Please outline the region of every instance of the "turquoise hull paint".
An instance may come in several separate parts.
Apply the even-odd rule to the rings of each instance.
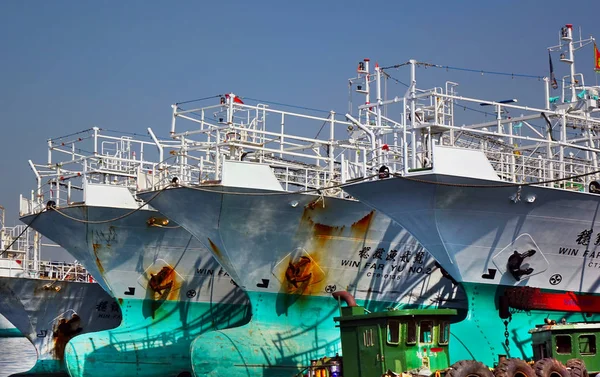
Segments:
[[[332,319],[339,315],[338,304],[334,299],[316,296],[294,296],[283,294],[248,292],[253,308],[253,319],[248,325],[203,334],[192,343],[191,352],[194,376],[216,377],[226,375],[230,377],[288,377],[302,371],[313,359],[342,353],[339,330]],[[560,320],[565,317],[568,322],[600,320],[598,315],[587,317],[582,313],[571,313],[544,311],[514,312],[508,325],[509,345],[505,345],[505,321],[498,316],[497,297],[505,288],[501,286],[474,284],[463,284],[467,296],[469,309],[459,309],[459,313],[451,326],[450,363],[472,358],[493,367],[501,355],[530,360],[533,356],[529,330],[543,323],[545,318]],[[357,303],[374,312],[397,306],[397,302],[369,301],[358,300]],[[283,314],[276,314],[282,308],[286,309]],[[419,307],[406,305],[401,308]]]
[[[0,338],[15,337],[23,337],[23,335],[19,330],[15,328],[10,328],[12,329],[0,329]]]
[[[28,371],[20,374],[25,375],[51,375],[62,376],[67,374],[63,361],[64,350],[69,341],[75,334],[88,335],[94,332],[117,327],[121,322],[120,310],[117,303],[97,284],[89,283],[26,278],[22,277],[0,277],[0,311],[7,320],[14,324],[36,349],[37,357],[36,364]],[[115,307],[115,316],[98,318],[98,307],[104,301],[108,307]],[[61,328],[60,323],[62,319],[70,321],[69,329]],[[78,314],[78,319],[74,319],[73,313]]]
[[[340,332],[333,319],[339,315],[339,303],[331,297],[315,296],[295,296],[287,294],[248,292],[253,310],[252,322],[241,327],[216,331],[201,335],[193,342],[191,350],[194,375],[198,377],[203,376],[217,377],[221,376],[236,377],[289,377],[304,370],[310,364],[310,360],[341,354]],[[397,302],[369,301],[358,300],[357,304],[372,312],[381,311],[397,305]],[[402,308],[417,308],[421,306],[405,305]]]
[[[60,360],[54,360],[46,359],[44,360],[38,360],[34,366],[29,371],[15,374],[11,375],[11,377],[23,376],[40,377],[69,377],[69,374],[65,370],[63,362]]]
[[[166,227],[148,226],[148,219],[164,217],[159,213],[151,210],[140,210],[117,221],[99,224],[71,221],[52,210],[41,214],[31,226],[65,248],[85,266],[120,303],[123,320],[119,328],[76,337],[68,343],[65,353],[65,365],[71,377],[104,377],[108,375],[158,377],[176,376],[183,372],[191,373],[190,344],[199,335],[207,331],[246,324],[250,319],[250,309],[246,294],[235,285],[207,250],[186,231],[172,222]],[[132,210],[119,208],[75,205],[61,210],[71,216],[79,219],[100,220],[118,218]],[[172,281],[172,287],[158,294],[149,285],[152,274],[158,275],[165,267],[171,267],[173,271],[167,281]],[[110,314],[112,309],[108,306],[103,314]],[[31,221],[32,215],[22,221]]]
[[[69,342],[65,354],[65,362],[70,375],[83,377],[112,375],[129,376],[152,376],[163,377],[176,376],[180,373],[191,370],[190,345],[194,338],[206,331],[241,325],[249,321],[250,313],[248,305],[227,304],[214,304],[202,302],[188,302],[166,301],[159,304],[155,301],[145,300],[123,300],[122,307],[124,322],[116,329],[78,336]]]
[[[504,320],[499,317],[497,304],[499,295],[508,287],[484,284],[473,284],[463,283],[462,285],[467,295],[469,310],[465,318],[458,322],[451,325],[450,358],[451,363],[465,359],[472,359],[480,361],[489,366],[493,366],[497,362],[500,355],[505,355],[510,358],[532,359],[533,355],[531,336],[528,331],[536,326],[544,323],[544,319],[547,318],[559,321],[564,318],[569,322],[587,322],[600,320],[600,315],[585,316],[585,313],[569,313],[553,311],[517,311],[512,313],[512,317],[508,325],[508,334],[509,346],[505,346],[505,327]]]
[[[19,329],[18,329],[8,320],[3,316],[0,313],[0,338],[9,337],[22,337],[24,336]]]

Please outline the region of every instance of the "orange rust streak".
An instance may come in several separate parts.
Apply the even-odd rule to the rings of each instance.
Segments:
[[[98,256],[98,251],[101,247],[101,244],[94,243],[93,246],[93,251],[96,259],[96,263],[99,270],[101,274],[104,274],[104,269],[102,264]]]
[[[159,299],[166,294],[166,300],[177,300],[179,292],[176,288],[177,284],[176,278],[177,276],[175,272],[171,267],[165,266],[159,271],[155,274],[150,273],[151,277],[149,281],[149,285],[154,293],[154,298]],[[156,297],[157,293],[159,297]]]
[[[77,314],[73,314],[70,320],[61,317],[54,326],[53,331],[53,343],[54,341],[53,353],[56,358],[63,361],[64,357],[65,347],[69,340],[83,330],[80,326],[80,318]]]
[[[223,258],[222,253],[216,244],[214,244],[212,240],[209,238],[207,238],[209,242],[210,246],[212,250],[218,258],[222,260]]]
[[[354,234],[355,232],[361,235],[366,235],[370,227],[372,221],[374,217],[374,211],[372,210],[366,215],[362,218],[351,225],[351,230],[352,230]]]
[[[286,291],[289,293],[310,294],[324,289],[327,279],[322,279],[319,281],[312,282],[315,275],[313,269],[319,268],[319,258],[331,248],[338,248],[342,245],[351,246],[346,243],[359,243],[365,241],[370,227],[374,218],[375,212],[371,211],[360,219],[352,224],[348,229],[345,225],[335,226],[328,225],[315,222],[312,218],[316,212],[324,210],[320,204],[313,201],[309,205],[305,206],[302,216],[298,235],[304,243],[307,252],[314,261],[302,267],[298,266],[300,260],[290,261],[290,265],[283,276],[283,280],[288,282]],[[308,234],[300,230],[302,229],[308,230]]]

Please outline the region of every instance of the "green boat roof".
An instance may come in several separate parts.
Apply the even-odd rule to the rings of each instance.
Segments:
[[[418,316],[423,317],[430,316],[453,316],[457,314],[457,309],[403,309],[401,310],[393,310],[381,312],[349,315],[343,315],[339,317],[335,317],[334,320],[339,322],[348,321],[352,321],[368,319],[402,317],[411,317]]]
[[[529,329],[529,333],[533,334],[534,333],[539,333],[548,331],[552,332],[553,331],[580,330],[587,331],[600,331],[600,322],[591,322],[587,323],[585,322],[583,323],[570,323],[560,324],[562,323],[551,325],[543,325],[530,330]]]

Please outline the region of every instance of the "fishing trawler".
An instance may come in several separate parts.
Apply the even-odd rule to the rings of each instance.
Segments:
[[[22,274],[22,266],[19,264],[17,259],[10,258],[1,256],[0,259],[0,276],[10,276],[14,274]],[[23,335],[13,324],[0,314],[0,338],[9,337],[22,337]],[[2,222],[0,225],[0,250],[5,250],[5,243],[7,239],[5,225],[5,219],[4,217],[5,211],[4,207],[0,206],[0,221]]]
[[[487,310],[491,318],[506,320],[507,329],[521,327],[507,308],[534,312],[538,310],[553,311],[558,320],[567,313],[572,317],[597,318],[600,306],[599,285],[597,272],[600,240],[598,236],[599,179],[597,130],[600,125],[600,86],[585,84],[584,75],[575,70],[575,51],[593,44],[598,68],[600,55],[592,37],[574,42],[573,27],[569,24],[560,29],[559,44],[549,48],[551,75],[539,81],[541,106],[523,106],[512,100],[484,100],[459,96],[456,83],[447,82],[445,88],[421,89],[417,86],[417,68],[437,66],[412,60],[404,65],[410,69],[410,84],[405,96],[395,98],[401,118],[398,142],[391,151],[397,158],[396,166],[382,161],[380,153],[376,152],[378,177],[371,181],[351,184],[343,189],[371,207],[386,214],[406,228],[471,295],[482,297],[482,292],[497,291]],[[486,121],[471,113],[475,120],[461,125],[456,109],[468,109],[477,104],[485,106],[494,119]],[[558,55],[567,68],[566,74],[558,80],[554,77],[552,55]],[[507,331],[509,350],[495,349],[512,357],[517,356]],[[364,114],[386,102],[361,105]],[[379,81],[382,74],[377,68],[372,77]]]
[[[99,283],[116,299],[123,314],[123,321],[118,328],[77,337],[70,341],[65,350],[65,364],[71,376],[103,376],[111,374],[145,376],[187,376],[191,374],[189,344],[200,334],[207,331],[247,323],[250,315],[246,296],[227,273],[223,271],[208,251],[185,230],[136,198],[134,194],[137,189],[155,184],[169,168],[163,161],[163,145],[155,138],[149,141],[111,135],[97,128],[49,141],[49,161],[44,164],[29,163],[35,174],[38,185],[29,199],[22,198],[22,221],[67,250],[94,274]],[[151,148],[157,149],[156,162],[150,162]],[[107,314],[113,308],[105,307]]]
[[[11,227],[4,226],[4,213],[1,207],[2,228],[0,230],[0,249],[2,253],[0,273],[0,312],[13,326],[20,336],[24,336],[35,346],[37,353],[37,360],[34,366],[23,375],[68,375],[62,362],[67,342],[78,334],[83,334],[117,327],[121,321],[121,313],[117,304],[98,284],[92,283],[89,274],[76,263],[63,263],[40,261],[41,236],[22,225]],[[110,310],[107,316],[99,309],[106,305]]]
[[[248,105],[230,93],[215,104],[187,110],[174,106],[172,136],[185,148],[180,151],[178,169],[174,169],[166,189],[137,194],[198,238],[249,296],[253,314],[251,322],[245,326],[202,334],[192,345],[194,375],[290,375],[298,372],[320,354],[340,352],[339,332],[331,325],[339,307],[330,298],[331,291],[348,290],[371,311],[390,307],[452,307],[466,309],[466,301],[460,290],[435,267],[435,262],[417,242],[387,217],[345,196],[341,190],[332,187],[316,192],[315,188],[335,182],[341,171],[334,157],[334,147],[342,153],[346,147],[343,142],[336,142],[333,136],[339,126],[346,132],[349,121],[272,109],[264,105]],[[317,132],[322,125],[328,128],[320,139],[282,131],[301,126],[304,132]],[[361,161],[347,160],[345,174],[364,167]],[[175,129],[182,120],[196,129]],[[188,170],[200,165],[200,176],[190,175]]]
[[[402,208],[388,195],[385,201],[371,190],[368,197],[377,197],[379,205],[371,212],[358,205],[338,190],[344,184],[370,191],[371,182],[360,184],[356,182],[402,170],[406,161],[431,162],[430,155],[423,153],[409,153],[403,141],[417,148],[425,148],[433,143],[428,130],[410,129],[407,123],[433,119],[454,126],[454,111],[442,108],[443,100],[424,99],[422,105],[410,104],[406,98],[382,98],[382,80],[388,78],[376,64],[374,73],[369,70],[370,61],[366,59],[359,64],[356,90],[366,96],[358,115],[345,114],[345,121],[337,120],[333,111],[327,119],[311,115],[295,123],[287,113],[262,104],[250,106],[232,94],[223,97],[220,104],[184,110],[174,105],[173,124],[182,119],[194,122],[198,129],[171,130],[174,138],[187,139],[194,136],[220,141],[221,148],[206,150],[204,156],[194,158],[202,166],[214,164],[213,172],[194,182],[181,171],[172,185],[153,200],[153,206],[188,230],[207,246],[228,272],[248,290],[252,302],[266,305],[246,328],[232,329],[199,337],[193,351],[204,354],[211,351],[201,344],[241,344],[244,350],[274,343],[280,338],[289,339],[283,314],[294,313],[295,303],[314,302],[316,314],[324,308],[312,297],[332,287],[366,292],[359,300],[387,300],[400,290],[391,288],[389,276],[398,276],[398,263],[378,263],[385,251],[402,250],[392,247],[386,248],[386,239],[375,235],[379,225],[372,221],[366,235],[353,236],[353,227],[369,213],[386,220],[385,213]],[[470,284],[454,271],[436,242],[423,243],[425,250],[438,250],[433,255],[443,267],[439,271],[466,290],[469,310],[453,326],[451,360],[475,358],[491,365],[501,356],[531,358],[531,349],[526,330],[549,318],[582,321],[596,320],[598,315],[584,313],[578,306],[590,297],[573,296],[566,286],[558,289],[557,296],[546,296],[544,292],[526,289],[508,290],[499,280],[501,274],[464,258],[460,265],[477,272],[488,284]],[[217,375],[233,365],[251,369],[256,373],[266,373],[278,356],[291,370],[295,360],[281,353],[253,358],[240,355],[229,356],[221,365],[196,363],[194,371],[198,374]],[[431,237],[437,235],[435,224],[423,222],[415,210],[412,217],[400,219],[397,212],[393,219],[409,228],[426,227]],[[479,172],[479,160],[468,154],[468,165],[445,157],[440,166]],[[353,253],[358,254],[354,280],[345,284],[342,261]],[[427,187],[406,194],[404,208],[414,208],[413,199],[427,196]],[[444,89],[437,88],[428,94],[446,98],[456,92],[456,84],[448,82]],[[322,140],[283,132],[295,128],[303,132],[328,133]],[[460,221],[446,216],[453,237],[462,237]],[[384,114],[393,114],[393,106],[414,111],[412,115],[403,110],[401,119],[394,121]],[[408,91],[418,98],[427,96],[413,82]],[[459,139],[472,128],[456,127],[453,137]],[[307,326],[305,316],[297,313],[300,323],[290,322],[290,327]],[[509,122],[501,107],[496,124]],[[501,198],[516,198],[517,185],[512,184],[511,193]],[[314,119],[320,128],[307,128],[306,119]],[[251,340],[249,333],[265,334],[261,341]],[[187,151],[202,151],[205,145],[200,142]],[[565,305],[551,306],[543,300],[562,301]],[[515,270],[536,269],[531,260],[530,267],[523,264]],[[492,146],[498,138],[482,138]],[[140,194],[148,201],[154,192]],[[470,229],[463,232],[475,236],[477,231]],[[483,135],[495,135],[493,131],[482,130]],[[508,261],[500,262],[506,272]],[[289,187],[296,187],[298,191],[289,193]],[[413,173],[424,167],[415,165]],[[362,238],[364,243],[352,244]],[[494,105],[509,105],[488,101]],[[272,289],[272,299],[267,293]]]

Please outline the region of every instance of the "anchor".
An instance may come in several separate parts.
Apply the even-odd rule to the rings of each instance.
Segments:
[[[530,275],[534,271],[531,267],[524,269],[522,268],[522,264],[525,258],[533,256],[537,252],[533,248],[523,253],[519,253],[516,249],[514,252],[508,259],[508,264],[507,262],[508,269],[512,276],[518,281],[525,275]]]
[[[172,287],[173,282],[171,281],[165,284],[163,284],[164,281],[168,276],[172,269],[166,266],[165,266],[155,275],[150,273],[151,277],[149,283],[149,284],[153,291],[157,292],[157,293],[162,295],[164,289],[169,289]]]
[[[296,288],[298,288],[298,283],[300,283],[308,280],[312,277],[312,273],[310,273],[305,275],[301,275],[301,268],[306,265],[310,264],[311,260],[307,256],[302,256],[298,262],[296,263],[289,262],[289,264],[285,274],[286,279]]]

